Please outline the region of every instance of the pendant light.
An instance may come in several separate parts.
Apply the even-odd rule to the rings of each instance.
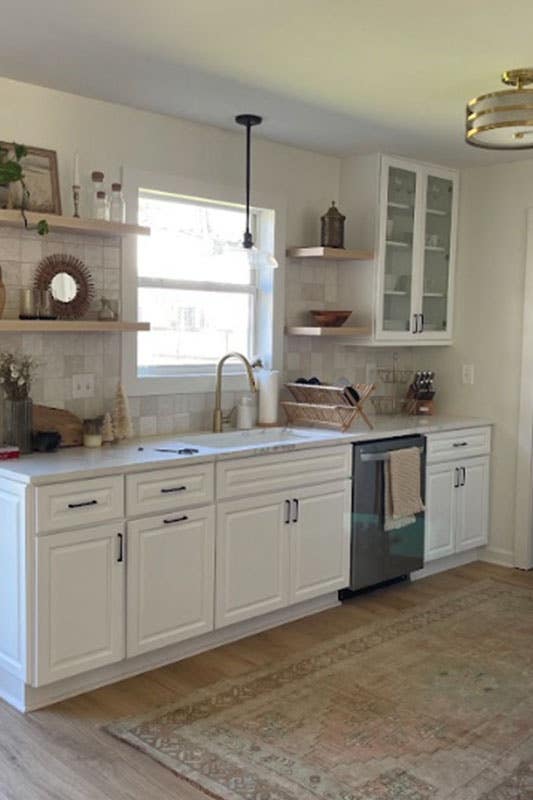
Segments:
[[[246,127],[246,226],[242,244],[247,254],[250,267],[257,270],[268,268],[273,269],[278,267],[278,262],[272,254],[259,249],[254,245],[252,233],[250,229],[250,197],[251,175],[251,128],[262,123],[262,117],[254,114],[240,114],[235,117],[235,122],[240,125]]]
[[[533,148],[533,88],[523,88],[533,84],[533,67],[504,71],[501,77],[503,83],[514,88],[484,94],[469,101],[466,110],[466,142],[477,147],[490,149],[513,150]]]

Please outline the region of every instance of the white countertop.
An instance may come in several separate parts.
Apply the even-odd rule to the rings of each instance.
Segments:
[[[208,447],[194,439],[199,435],[192,432],[163,437],[147,437],[109,446],[93,449],[80,447],[62,449],[54,453],[26,455],[16,460],[0,461],[0,477],[36,485],[103,476],[120,472],[127,473],[181,465],[185,462],[190,463],[212,462],[223,459],[285,452],[331,445],[346,442],[361,442],[407,435],[432,433],[491,425],[490,421],[484,419],[435,415],[431,417],[379,416],[372,418],[373,430],[369,430],[361,419],[356,426],[346,432],[316,428],[316,429],[291,427],[284,430],[280,443],[261,443],[258,428],[252,432],[252,443],[245,443],[247,433],[243,431],[242,443],[229,445],[225,447]],[[190,444],[199,452],[193,455],[175,453]],[[270,429],[262,429],[268,437]]]

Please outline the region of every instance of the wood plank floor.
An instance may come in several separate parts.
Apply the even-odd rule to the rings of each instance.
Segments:
[[[104,733],[100,726],[121,717],[140,713],[181,698],[188,692],[223,678],[238,676],[260,665],[266,665],[361,625],[382,618],[391,617],[405,609],[492,576],[510,583],[533,587],[533,573],[503,568],[483,563],[475,563],[409,584],[402,584],[375,591],[345,603],[340,607],[151,672],[23,716],[0,701],[0,800],[157,800],[206,800],[206,795],[183,781],[148,757]]]

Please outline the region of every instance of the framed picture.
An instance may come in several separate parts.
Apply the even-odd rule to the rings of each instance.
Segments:
[[[60,215],[62,213],[58,173],[57,156],[55,151],[41,148],[27,146],[27,155],[21,161],[24,174],[24,178],[29,194],[27,205],[27,210],[42,213],[51,213]],[[22,201],[22,187],[18,183],[10,185],[8,207],[20,209]],[[9,151],[9,158],[13,152],[13,143],[0,142],[0,147]]]

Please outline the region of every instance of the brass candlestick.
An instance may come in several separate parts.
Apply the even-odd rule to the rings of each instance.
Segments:
[[[73,200],[74,208],[74,212],[73,216],[76,218],[80,218],[79,210],[80,192],[80,186],[75,184],[72,186]]]

